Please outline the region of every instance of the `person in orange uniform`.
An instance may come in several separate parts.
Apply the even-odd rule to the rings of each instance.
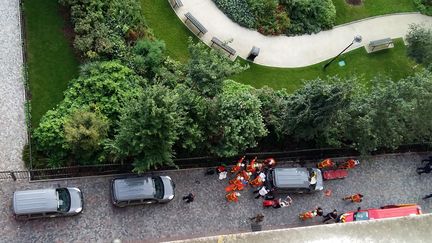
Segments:
[[[330,159],[326,159],[317,164],[317,167],[320,169],[332,167],[334,166],[334,162]]]
[[[358,165],[359,163],[359,161],[358,160],[350,159],[348,160],[343,164],[340,166],[338,167],[341,169],[351,169]]]
[[[318,207],[316,209],[312,211],[308,211],[301,214],[299,216],[300,219],[303,220],[311,219],[317,216],[318,214],[318,216],[322,216],[323,215],[323,211],[322,208]]]
[[[265,180],[265,174],[261,172],[256,178],[249,182],[250,185],[254,187],[258,187],[262,186]]]
[[[245,167],[245,164],[243,162],[245,158],[245,156],[243,156],[236,164],[231,170],[231,173],[236,173],[240,171],[241,169]]]
[[[236,192],[231,192],[226,195],[226,200],[227,198],[228,202],[238,202],[238,199],[240,195],[240,193]]]
[[[346,200],[344,201],[348,200],[354,203],[358,203],[362,202],[363,195],[359,193],[349,196],[343,198],[342,200]]]
[[[246,167],[246,171],[248,172],[255,173],[256,171],[255,165],[257,158],[256,156]]]
[[[251,172],[247,172],[243,170],[238,174],[242,174],[240,175],[245,179],[243,180],[249,181],[252,174]]]
[[[274,158],[268,158],[263,161],[264,165],[270,168],[274,168],[276,166],[276,162]]]

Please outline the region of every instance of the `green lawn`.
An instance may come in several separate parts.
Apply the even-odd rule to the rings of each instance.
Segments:
[[[327,68],[325,72],[322,69],[323,63],[303,68],[272,68],[254,64],[251,64],[249,69],[233,77],[234,80],[257,87],[261,87],[265,85],[277,89],[285,88],[291,92],[302,85],[303,80],[307,80],[330,75],[348,76],[353,75],[361,76],[365,81],[379,74],[387,75],[395,79],[404,77],[413,72],[412,68],[416,64],[406,57],[405,48],[401,40],[397,40],[394,49],[382,51],[372,54],[367,54],[363,48],[348,53],[341,57],[348,64],[342,68],[338,67],[337,61]],[[144,14],[149,26],[153,29],[155,35],[166,42],[168,53],[173,57],[184,62],[188,59],[187,44],[188,37],[193,35],[177,17],[167,1],[163,0],[141,0]]]
[[[406,49],[401,38],[395,41],[395,48],[367,54],[364,48],[360,48],[343,55],[336,60],[324,71],[322,68],[326,62],[324,62],[311,66],[300,68],[273,68],[265,67],[260,65],[252,64],[251,68],[234,77],[235,80],[258,88],[265,85],[277,89],[285,88],[289,91],[293,91],[301,86],[304,80],[309,80],[318,77],[324,78],[329,75],[332,76],[337,75],[341,77],[348,77],[354,75],[359,76],[364,83],[378,75],[385,75],[397,79],[403,78],[414,71],[415,63],[406,57]],[[344,60],[347,65],[339,68],[338,61]]]
[[[69,81],[77,76],[79,63],[75,57],[73,51],[63,33],[64,20],[59,11],[59,5],[57,0],[24,0],[24,9],[26,24],[26,33],[28,64],[28,72],[31,96],[31,106],[32,126],[37,127],[40,119],[46,111],[52,108],[63,99],[63,92],[66,88]]]
[[[392,13],[417,11],[416,7],[413,0],[365,0],[363,4],[358,6],[352,6],[346,3],[346,0],[332,0],[336,8],[336,23],[337,25],[373,16],[387,14]]]

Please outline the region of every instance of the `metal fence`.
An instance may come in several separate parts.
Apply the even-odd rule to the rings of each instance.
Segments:
[[[0,180],[17,180],[22,179],[39,180],[93,176],[109,175],[127,173],[131,173],[133,168],[133,164],[102,164],[100,165],[77,166],[46,169],[32,169],[24,171],[6,171],[0,172]],[[351,149],[321,148],[323,149],[310,149],[290,151],[255,153],[246,153],[245,156],[249,159],[256,157],[259,159],[264,159],[270,157],[274,158],[280,162],[295,163],[301,165],[311,162],[317,162],[324,158],[347,157],[358,157],[359,153]],[[210,157],[195,157],[193,158],[181,158],[173,160],[177,167],[161,167],[156,170],[183,169],[213,167],[221,164],[232,165],[239,157],[224,158]],[[403,153],[406,152],[425,152],[430,151],[430,144],[413,144],[411,145],[403,145],[397,151],[385,150],[376,151],[373,155],[384,154],[391,152]]]

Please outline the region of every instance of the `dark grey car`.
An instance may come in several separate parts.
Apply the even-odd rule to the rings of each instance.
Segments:
[[[142,176],[144,177],[139,177],[117,178],[112,180],[111,187],[112,202],[115,206],[119,207],[123,207],[131,205],[147,204],[158,203],[166,203],[172,200],[175,195],[174,190],[175,186],[173,182],[170,177],[166,176],[156,176],[152,177]]]
[[[267,185],[270,189],[274,189],[276,192],[283,193],[311,193],[311,192],[323,190],[323,181],[322,174],[320,170],[316,168],[276,168],[267,171],[266,176]]]

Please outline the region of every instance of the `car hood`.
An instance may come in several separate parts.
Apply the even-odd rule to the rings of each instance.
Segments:
[[[174,184],[169,176],[161,176],[162,182],[163,180],[164,188],[164,200],[171,200],[173,199],[175,195],[174,188]]]
[[[71,206],[69,212],[70,213],[81,213],[83,209],[83,202],[82,193],[80,189],[76,188],[67,188],[70,194],[71,202]]]

